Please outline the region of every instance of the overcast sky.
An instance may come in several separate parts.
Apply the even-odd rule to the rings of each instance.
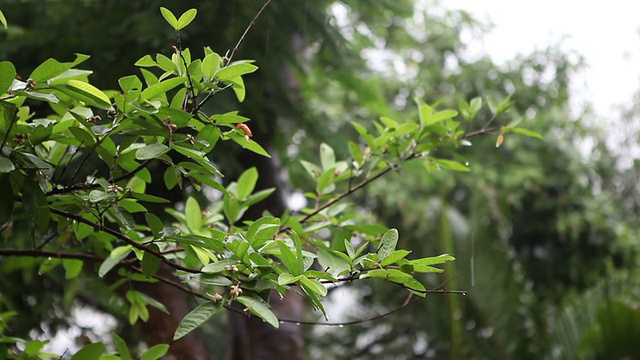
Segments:
[[[494,0],[442,0],[441,4],[450,9],[463,9],[469,11],[478,19],[492,22],[495,26],[493,30],[485,36],[483,45],[485,50],[499,63],[514,57],[518,53],[528,53],[537,48],[542,49],[548,44],[562,40],[563,48],[576,51],[585,57],[588,67],[580,77],[575,80],[575,91],[580,100],[590,101],[598,112],[603,115],[611,112],[611,106],[630,102],[634,93],[640,88],[640,1],[611,0],[606,2],[597,1],[555,0],[520,1]]]

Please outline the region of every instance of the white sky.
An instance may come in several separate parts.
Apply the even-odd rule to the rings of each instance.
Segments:
[[[579,101],[590,101],[600,115],[611,114],[611,106],[630,102],[634,93],[640,88],[640,2],[631,0],[589,1],[564,0],[511,1],[505,0],[441,0],[441,4],[447,8],[468,10],[477,19],[495,24],[494,29],[484,37],[483,48],[496,62],[501,63],[512,58],[519,53],[526,54],[537,48],[541,49],[552,43],[562,40],[564,49],[576,51],[584,57],[588,67],[575,81],[574,88]]]

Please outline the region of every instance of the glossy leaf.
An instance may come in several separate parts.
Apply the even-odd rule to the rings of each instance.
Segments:
[[[81,271],[83,266],[83,262],[82,260],[72,259],[65,259],[62,261],[65,272],[65,279],[72,279],[76,277],[80,274]]]
[[[266,304],[260,301],[250,297],[244,296],[240,296],[235,300],[249,308],[252,314],[256,315],[264,320],[275,328],[279,328],[279,322],[277,318],[274,313],[270,310]]]
[[[222,308],[221,303],[205,302],[194,309],[190,312],[182,319],[175,332],[173,337],[173,341],[178,340],[185,336],[189,333],[202,325],[212,317],[220,312]]]
[[[7,29],[8,25],[5,17],[1,10],[0,12],[0,24],[5,28],[3,29]]]
[[[242,201],[246,199],[253,191],[257,182],[258,178],[258,173],[257,168],[253,167],[240,174],[242,175],[238,178],[237,187],[237,195],[238,199]]]
[[[190,9],[183,13],[177,21],[177,25],[175,26],[176,30],[180,30],[184,28],[190,24],[195,18],[197,13],[197,9]]]
[[[8,173],[16,169],[12,161],[7,158],[0,156],[0,173]]]
[[[148,100],[160,95],[162,95],[174,88],[185,83],[186,78],[182,77],[177,77],[165,80],[149,86],[149,87],[142,91],[141,96],[140,95],[141,100]]]
[[[71,358],[71,360],[99,360],[103,354],[105,348],[103,343],[100,342],[96,343],[92,343],[85,346],[75,354]]]
[[[8,92],[8,90],[11,86],[15,78],[16,74],[16,70],[14,66],[11,62],[7,61],[2,61],[0,64],[0,96],[4,93]]]
[[[140,358],[140,360],[155,360],[159,359],[164,356],[168,352],[169,348],[169,344],[157,344],[145,351]]]
[[[384,234],[382,238],[380,247],[377,252],[378,254],[379,260],[383,260],[395,250],[398,240],[398,231],[395,229],[390,229]]]
[[[214,76],[214,79],[218,81],[225,81],[233,79],[243,75],[251,73],[257,71],[258,67],[252,64],[245,62],[241,63],[235,63],[218,70]]]
[[[174,30],[178,30],[178,21],[171,11],[164,7],[161,7],[160,10],[163,17],[164,17],[168,24],[174,28]]]
[[[58,89],[71,97],[88,104],[106,110],[111,109],[111,102],[108,96],[102,91],[90,84],[82,81],[71,79],[66,82],[66,83],[58,85],[53,85],[53,87]]]
[[[198,231],[202,226],[202,212],[200,207],[196,199],[192,197],[189,197],[186,202],[185,208],[186,222],[187,225],[191,231]]]
[[[115,333],[112,333],[113,338],[121,360],[132,360],[128,347],[125,341],[119,336]]]

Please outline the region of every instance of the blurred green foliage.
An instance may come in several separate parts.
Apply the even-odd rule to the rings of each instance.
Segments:
[[[471,177],[436,171],[424,176],[422,164],[414,163],[398,169],[397,174],[373,184],[352,200],[358,211],[410,235],[402,245],[419,256],[452,250],[459,261],[446,272],[451,280],[445,287],[470,290],[469,296],[435,295],[375,322],[343,328],[306,328],[308,353],[311,358],[375,358],[385,355],[399,359],[424,356],[438,358],[570,358],[576,354],[597,358],[610,348],[612,333],[624,333],[628,328],[612,326],[606,310],[637,325],[638,283],[632,280],[638,264],[637,169],[616,166],[626,154],[606,146],[607,134],[588,112],[576,115],[570,108],[570,78],[582,65],[578,57],[555,46],[519,57],[500,67],[487,56],[468,53],[467,44],[479,40],[487,27],[463,12],[448,10],[436,2],[388,1],[381,2],[351,1],[274,1],[257,22],[238,52],[240,57],[256,59],[262,70],[246,82],[250,93],[240,112],[258,122],[254,130],[272,140],[291,188],[309,191],[306,175],[297,160],[314,155],[323,141],[334,147],[338,158],[349,158],[345,139],[357,136],[349,121],[370,121],[381,116],[416,118],[412,97],[439,100],[442,107],[455,107],[476,97],[501,99],[511,94],[513,120],[544,135],[544,141],[506,134],[503,146],[495,149],[496,136],[470,140],[474,144],[462,153],[473,170]],[[75,52],[91,54],[92,83],[116,89],[114,80],[133,71],[132,64],[145,53],[163,52],[172,35],[156,12],[161,4],[179,13],[196,5],[200,18],[181,37],[194,50],[206,45],[217,49],[232,48],[263,1],[210,1],[191,4],[179,1],[11,1],[0,3],[11,26],[0,34],[0,58],[20,65],[26,74],[48,57],[70,60]],[[2,293],[16,306],[29,303],[26,297],[40,294],[29,319],[20,322],[18,330],[24,334],[43,319],[64,321],[64,316],[48,313],[49,304],[64,298],[36,275],[10,271],[18,265],[3,260]],[[350,302],[358,305],[347,314],[359,319],[381,313],[400,305],[405,297],[372,281],[349,293]],[[233,97],[221,95],[212,106],[218,112],[236,107]],[[32,294],[10,291],[21,282],[29,283]],[[600,296],[589,296],[610,283],[621,284]],[[232,155],[218,160],[239,168]],[[436,287],[442,279],[423,278]],[[487,119],[492,115],[485,110],[478,115]],[[161,36],[149,29],[165,29]],[[591,313],[584,319],[575,314]]]

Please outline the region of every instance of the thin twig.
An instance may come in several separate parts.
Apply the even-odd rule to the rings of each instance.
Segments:
[[[60,188],[54,188],[46,193],[47,196],[63,194],[68,193],[79,190],[85,190],[92,189],[100,187],[100,185],[96,183],[92,184],[82,183],[73,185],[67,186]],[[108,178],[107,182],[112,183],[116,183],[120,181],[125,180],[129,178],[145,168],[152,159],[148,159],[141,163],[134,169],[118,177],[109,179]]]
[[[256,21],[261,15],[263,11],[264,11],[271,1],[272,0],[267,0],[262,7],[257,13],[249,24],[231,52],[227,58],[227,60],[226,64],[228,65],[232,60],[232,59],[239,47],[241,45],[249,31],[252,28]]]
[[[107,233],[121,240],[139,250],[147,252],[160,259],[164,263],[174,269],[190,273],[201,273],[200,270],[190,268],[180,265],[169,260],[160,252],[149,248],[135,241],[118,231],[108,228],[77,215],[61,210],[54,208],[50,208],[50,211],[55,214],[83,223],[90,226],[95,230]]]

